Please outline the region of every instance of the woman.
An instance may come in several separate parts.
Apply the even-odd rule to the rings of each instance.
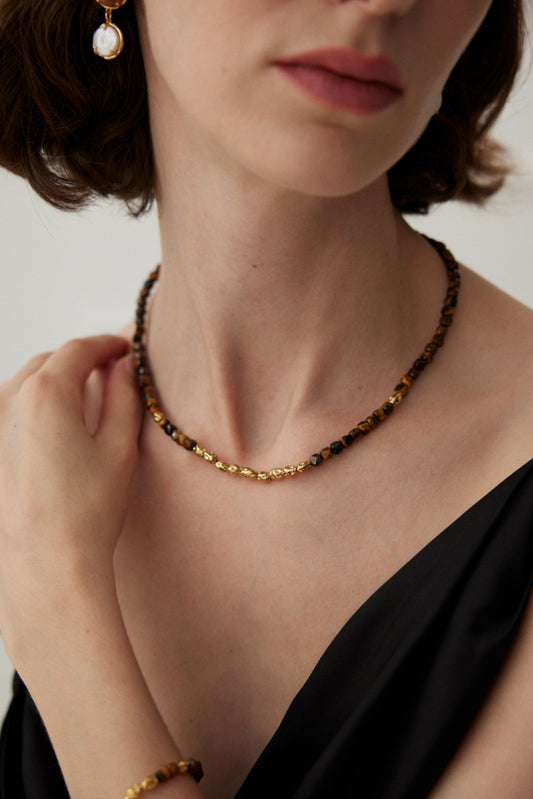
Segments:
[[[503,172],[484,134],[507,96],[518,61],[521,9],[509,0],[190,0],[114,3],[90,53],[86,33],[104,21],[98,4],[5,0],[0,17],[6,117],[2,161],[58,206],[73,207],[96,194],[117,194],[139,211],[157,197],[163,255],[160,273],[149,278],[127,336],[76,341],[31,360],[0,394],[0,629],[19,678],[3,734],[2,799],[139,795],[153,785],[162,799],[343,796],[520,799],[531,794],[533,625],[532,584],[533,380],[531,312],[463,268],[461,284],[453,257],[411,230],[399,214],[455,195],[479,202],[498,188]],[[146,782],[160,764],[182,761]],[[132,372],[151,414],[143,414]]]

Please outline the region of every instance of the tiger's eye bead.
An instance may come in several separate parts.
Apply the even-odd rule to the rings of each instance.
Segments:
[[[330,448],[328,447],[324,447],[326,448],[321,449],[320,454],[323,460],[327,460],[331,457],[332,453]]]
[[[344,448],[348,447],[354,442],[354,438],[351,433],[348,433],[348,434],[341,436],[340,440]]]
[[[423,370],[427,365],[427,361],[421,358],[418,358],[414,363],[414,368],[419,372],[423,371]]]
[[[343,451],[344,448],[341,442],[342,441],[337,440],[337,441],[332,442],[329,447],[330,451],[335,455],[338,454]]]
[[[178,443],[188,451],[193,451],[197,446],[197,442],[194,440],[189,438],[185,433],[179,432],[178,437]],[[202,451],[202,458],[204,451]]]
[[[164,427],[164,430],[167,435],[172,436],[173,432],[176,430],[175,426],[171,423],[167,421],[167,422]]]

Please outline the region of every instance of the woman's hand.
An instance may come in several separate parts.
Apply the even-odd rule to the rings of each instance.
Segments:
[[[127,507],[129,487],[137,457],[137,442],[143,411],[127,366],[129,361],[127,341],[118,337],[100,336],[69,342],[55,353],[37,356],[9,382],[0,389],[0,627],[9,655],[11,646],[18,652],[16,642],[35,639],[40,629],[48,628],[55,610],[68,602],[72,591],[89,586],[96,591],[113,581],[112,557],[122,527]],[[105,380],[100,419],[95,431],[88,431],[84,406],[84,391],[87,379],[97,369],[103,370]]]

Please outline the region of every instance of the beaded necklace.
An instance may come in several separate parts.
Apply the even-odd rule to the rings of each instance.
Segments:
[[[166,416],[157,398],[149,368],[146,348],[145,317],[148,298],[159,274],[159,266],[153,271],[143,285],[137,304],[135,333],[133,338],[134,358],[139,387],[146,407],[153,419],[173,441],[223,472],[265,482],[293,476],[307,471],[329,460],[332,456],[337,455],[367,435],[382,422],[387,419],[406,396],[421,372],[431,363],[439,348],[443,345],[448,330],[452,323],[460,285],[459,265],[443,244],[426,237],[440,256],[447,270],[448,285],[438,325],[431,340],[409,370],[401,377],[393,392],[384,403],[347,433],[298,464],[262,471],[258,471],[223,461],[213,452],[205,448],[181,431]]]

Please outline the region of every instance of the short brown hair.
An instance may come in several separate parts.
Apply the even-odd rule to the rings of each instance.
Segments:
[[[133,215],[148,209],[154,198],[154,165],[149,124],[146,82],[133,3],[127,3],[119,12],[127,46],[115,61],[103,61],[91,51],[91,34],[102,21],[101,9],[94,0],[71,2],[64,0],[0,0],[0,165],[25,178],[39,195],[60,209],[76,209],[98,196],[116,196],[125,202]],[[511,91],[521,58],[524,33],[522,0],[493,0],[483,23],[452,72],[444,90],[441,110],[415,145],[388,173],[393,202],[402,212],[425,212],[432,203],[454,198],[480,203],[500,188],[506,173],[499,148],[486,136]]]

